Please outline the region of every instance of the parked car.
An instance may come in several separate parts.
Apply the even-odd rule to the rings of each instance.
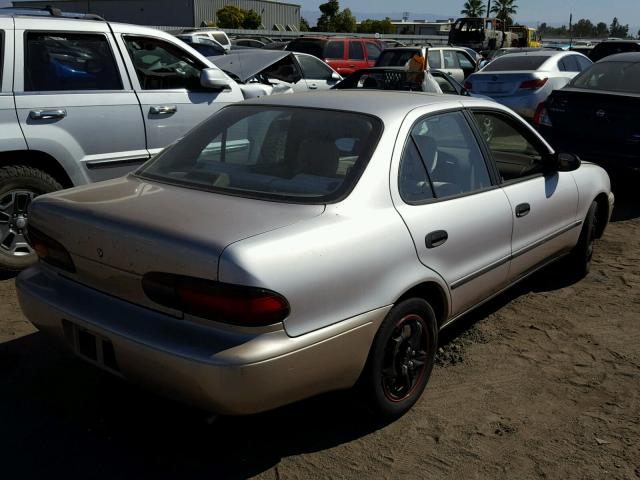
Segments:
[[[232,46],[238,46],[254,48],[258,48],[260,49],[265,47],[265,42],[255,39],[240,38],[231,40]]]
[[[310,37],[301,37],[293,40],[286,46],[285,50],[290,51],[310,54],[324,61],[340,75],[348,75],[359,69],[373,67],[382,49],[379,40],[353,37]]]
[[[227,54],[227,50],[220,44],[214,40],[197,35],[189,34],[181,34],[175,36],[205,57],[213,57]]]
[[[0,10],[0,57],[4,64],[0,74],[0,271],[17,271],[33,262],[35,257],[24,236],[28,216],[28,204],[34,196],[59,189],[120,176],[132,170],[226,104],[244,100],[239,86],[198,52],[173,36],[150,28],[106,22],[94,16],[77,15],[73,18],[56,10],[15,10]]]
[[[416,46],[412,47],[402,47],[389,49],[385,49],[381,54],[375,64],[376,67],[404,66],[412,56],[419,52],[424,56],[426,55],[431,68],[441,70],[451,75],[459,82],[463,82],[465,78],[477,70],[477,65],[475,60],[465,49],[456,47],[435,47]]]
[[[231,50],[232,45],[230,40],[228,36],[222,29],[211,27],[204,28],[192,28],[183,30],[183,34],[189,34],[206,38],[208,38],[215,41],[221,45],[228,51]]]
[[[544,102],[552,91],[564,87],[575,76],[580,72],[588,68],[592,63],[588,58],[579,53],[558,51],[543,50],[539,51],[511,54],[503,56],[494,60],[478,72],[470,76],[464,85],[470,92],[488,96],[512,109],[528,120],[532,120],[539,105]]]
[[[372,89],[406,91],[422,91],[423,87],[422,83],[417,83],[411,76],[416,74],[405,71],[403,67],[374,67],[367,69],[362,69],[349,76],[342,81],[336,84],[333,88],[338,90],[351,89]],[[487,97],[475,94],[471,94],[458,82],[449,74],[439,70],[431,70],[430,72],[433,77],[441,88],[443,94],[449,94],[465,96],[472,96],[491,100]]]
[[[408,410],[422,394],[433,367],[440,329],[524,277],[564,255],[567,273],[581,277],[589,270],[595,239],[602,235],[614,204],[607,172],[570,154],[554,153],[541,137],[517,115],[495,102],[452,96],[373,91],[334,91],[269,97],[227,106],[130,176],[38,197],[32,204],[29,237],[40,257],[38,265],[21,273],[16,282],[20,304],[27,318],[40,329],[66,342],[82,358],[124,378],[221,414],[248,414],[270,409],[320,393],[359,385],[378,415],[394,418]]]
[[[243,49],[222,57],[216,57],[209,59],[240,84],[246,98],[253,98],[274,93],[288,93],[304,91],[329,89],[343,78],[325,63],[311,55],[285,51],[254,49]]]
[[[505,55],[517,53],[531,52],[535,52],[543,50],[543,48],[519,47],[509,47],[507,48],[501,48],[496,50],[484,52],[486,57],[479,64],[480,69],[484,68],[488,64],[492,61]]]
[[[537,128],[557,149],[569,148],[583,158],[601,164],[611,170],[640,170],[640,121],[638,114],[640,103],[640,51],[609,56],[594,64],[588,69],[580,74],[565,88],[552,92],[545,104],[540,107],[534,119]]]
[[[609,40],[596,44],[590,52],[589,57],[594,63],[608,56],[620,53],[629,52],[636,52],[640,51],[640,41],[636,40]]]

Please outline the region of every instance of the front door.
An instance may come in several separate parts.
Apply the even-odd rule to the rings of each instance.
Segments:
[[[511,268],[508,277],[515,279],[556,255],[565,252],[576,243],[580,232],[580,223],[577,219],[578,189],[571,172],[544,173],[543,158],[549,154],[548,150],[522,121],[507,113],[483,110],[474,111],[473,115],[486,141],[502,181],[502,188],[509,200],[514,224],[513,231]]]
[[[503,191],[497,187],[465,116],[460,110],[425,116],[412,121],[407,129],[406,120],[399,137],[402,152],[396,176],[392,175],[392,185],[397,184],[397,190],[391,189],[395,205],[411,233],[419,259],[427,267],[435,271],[444,279],[451,289],[453,316],[461,313],[505,286],[511,250],[512,217],[509,203]]]
[[[15,101],[19,121],[30,149],[47,152],[63,164],[76,184],[122,176],[150,157],[146,149],[144,126],[137,97],[132,90],[108,26],[105,22],[66,21],[60,25],[65,31],[51,31],[52,20],[36,18],[15,18]]]
[[[183,49],[178,40],[174,42],[163,38],[126,33],[127,25],[122,25],[118,34],[118,40],[125,55],[125,61],[130,71],[134,88],[139,98],[145,123],[148,149],[152,155],[158,152],[214,113],[226,104],[238,101],[243,98],[238,86],[234,84],[229,88],[221,91],[201,88],[200,79],[201,70],[210,67],[200,59]]]
[[[326,63],[311,55],[303,54],[294,54],[301,68],[304,78],[295,84],[293,88],[295,92],[310,90],[327,90],[337,83],[337,79],[333,78],[334,72]]]

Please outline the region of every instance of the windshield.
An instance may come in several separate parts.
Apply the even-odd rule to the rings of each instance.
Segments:
[[[571,86],[584,89],[623,92],[631,92],[636,93],[640,92],[640,63],[622,62],[603,62],[595,64],[574,79]]]
[[[381,120],[367,115],[341,111],[270,106],[235,105],[223,109],[143,166],[137,173],[141,177],[198,189],[235,195],[307,203],[325,203],[341,199],[352,189],[376,147],[382,128]]]
[[[537,70],[543,63],[549,59],[549,56],[533,55],[504,55],[494,60],[483,69],[484,72],[493,71],[528,71]]]

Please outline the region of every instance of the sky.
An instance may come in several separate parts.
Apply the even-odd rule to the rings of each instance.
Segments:
[[[518,7],[518,13],[515,18],[522,23],[528,23],[545,22],[551,24],[568,23],[569,14],[573,11],[574,19],[587,18],[595,22],[603,21],[609,24],[615,15],[622,24],[640,25],[640,0],[516,0]],[[361,15],[369,13],[381,13],[410,12],[412,18],[418,18],[418,14],[428,13],[446,17],[457,17],[465,0],[339,0],[342,8],[348,8]],[[301,4],[303,11],[317,11],[320,4],[327,0],[286,0],[287,2]],[[10,3],[6,0],[0,0],[0,6],[4,6]]]

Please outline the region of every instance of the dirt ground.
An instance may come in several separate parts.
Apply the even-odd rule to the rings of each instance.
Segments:
[[[203,413],[163,399],[94,369],[51,344],[46,337],[35,331],[19,312],[12,279],[0,282],[0,478],[199,479],[241,478],[280,479],[332,479],[463,478],[640,479],[640,204],[634,187],[619,192],[614,221],[598,245],[591,274],[580,283],[568,284],[559,268],[549,268],[442,332],[438,365],[422,398],[413,410],[395,423],[378,425],[354,398],[345,392],[326,395],[264,414],[241,418],[221,418],[209,425]]]

